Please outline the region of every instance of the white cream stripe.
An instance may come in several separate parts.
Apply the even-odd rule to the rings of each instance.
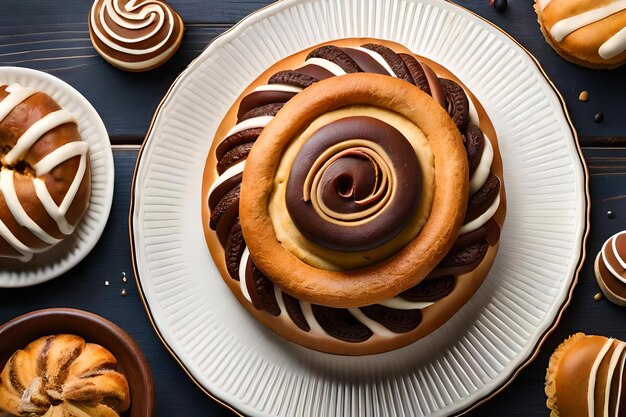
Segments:
[[[621,231],[623,232],[619,232],[612,237],[613,238],[612,243],[612,249],[616,258],[623,269],[626,270],[626,261],[622,258],[622,254],[620,254],[617,248],[617,238],[622,235],[626,235],[626,231]]]
[[[83,141],[76,141],[72,142],[69,142],[51,152],[34,165],[35,172],[38,177],[49,173],[53,169],[57,166],[73,157],[86,155],[89,147],[87,143]]]
[[[275,83],[277,84],[264,84],[257,87],[252,92],[269,91],[285,92],[296,93],[302,91],[302,88],[286,84]]]
[[[24,262],[26,262],[32,259],[34,251],[26,246],[22,243],[15,237],[4,223],[0,219],[0,236],[6,240],[12,247],[22,255],[19,259]]]
[[[626,26],[605,42],[599,49],[599,54],[602,58],[606,59],[610,59],[626,51]]]
[[[428,307],[434,304],[433,302],[418,302],[410,301],[398,296],[378,303],[380,305],[390,308],[402,310],[408,310],[423,309]]]
[[[614,339],[610,337],[605,343],[598,354],[593,364],[589,375],[587,396],[588,416],[595,416],[595,389],[597,374],[600,365],[604,357],[610,348],[613,343]]]
[[[66,123],[76,123],[76,120],[72,114],[65,110],[59,110],[48,114],[30,126],[28,130],[20,137],[14,147],[3,157],[2,161],[4,164],[11,165],[18,161],[34,144],[38,140],[46,133],[55,128]]]
[[[349,308],[348,310],[359,322],[367,327],[375,334],[383,338],[392,338],[396,336],[396,334],[388,329],[384,326],[368,317],[358,308]]]
[[[22,87],[16,84],[14,84],[6,88],[6,91],[10,94],[0,102],[0,121],[4,120],[5,117],[18,105],[28,98],[36,93],[37,91],[25,88]]]
[[[14,181],[14,172],[15,171],[3,168],[0,171],[0,193],[2,194],[11,214],[19,225],[27,229],[41,240],[51,245],[59,243],[60,239],[55,238],[46,232],[34,221],[30,217],[23,207],[16,193]]]
[[[622,393],[623,388],[624,388],[622,383],[623,381],[622,375],[624,374],[626,361],[626,353],[623,353],[621,359],[620,369],[618,373],[619,378],[619,382],[618,386],[616,403],[615,414],[613,415],[618,416],[620,415],[620,405]]]
[[[484,147],[479,164],[472,177],[469,184],[469,195],[471,196],[474,194],[484,185],[488,178],[491,171],[491,167],[494,155],[494,150],[488,137],[484,134]]]
[[[65,196],[59,208],[60,213],[64,215],[66,214],[76,195],[83,179],[85,174],[87,165],[86,160],[86,155],[81,156],[78,169],[72,183]]]
[[[327,335],[327,334],[317,321],[313,313],[311,304],[307,302],[300,301],[300,306],[304,316],[310,328],[310,333],[317,335]]]
[[[65,235],[70,235],[73,231],[75,227],[69,223],[59,209],[50,195],[44,181],[38,178],[33,180],[37,196],[49,215],[54,219],[58,226],[60,231]]]
[[[610,242],[615,238],[613,237],[612,237],[603,244],[601,252],[602,259],[610,273],[614,275],[614,277],[621,281],[622,283],[626,284],[626,279],[623,278],[613,267],[606,257],[606,252],[609,250],[613,250],[613,246],[609,247],[609,242]]]
[[[384,58],[378,53],[369,49],[361,47],[354,47],[351,49],[355,49],[365,53],[372,57],[375,60],[382,66],[383,66],[388,73],[393,77],[398,78],[394,71],[392,69]]]
[[[242,294],[247,301],[252,304],[251,298],[246,284],[246,270],[248,261],[250,254],[248,248],[246,247],[242,255],[239,266],[239,283]]]
[[[241,161],[229,168],[221,175],[215,180],[210,189],[208,195],[210,196],[217,187],[229,179],[237,175],[242,173],[245,167],[245,160],[241,160]]]
[[[612,15],[626,9],[626,0],[618,0],[614,2],[571,17],[558,22],[552,27],[551,32],[552,36],[557,42],[561,42],[568,35],[575,31]]]
[[[626,347],[626,343],[622,342],[619,342],[612,354],[607,375],[605,395],[603,417],[610,417],[609,408],[611,389],[612,380],[615,374],[615,371],[617,367],[625,347]],[[616,376],[621,379],[621,372]]]
[[[225,136],[225,139],[232,135],[236,134],[249,129],[258,128],[264,128],[273,118],[273,116],[260,116],[258,117],[251,118],[243,121],[234,126],[231,130],[229,130]]]
[[[500,204],[500,195],[499,193],[488,209],[481,215],[477,218],[468,223],[464,224],[459,231],[459,235],[465,234],[471,232],[480,228],[490,220],[494,215],[498,208]]]
[[[346,75],[346,73],[341,67],[336,64],[332,62],[322,58],[318,58],[314,57],[315,58],[310,58],[305,61],[305,65],[309,64],[318,66],[323,68],[327,70],[336,76]]]

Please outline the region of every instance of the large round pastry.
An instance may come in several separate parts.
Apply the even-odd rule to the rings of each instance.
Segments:
[[[0,257],[17,258],[27,262],[36,254],[47,250],[61,242],[72,233],[86,211],[89,203],[91,187],[88,144],[81,139],[76,120],[72,114],[61,108],[48,94],[14,84],[0,88]]]
[[[626,60],[626,3],[622,0],[604,0],[600,1],[578,0],[535,0],[535,8],[542,31],[549,44],[564,58],[576,64],[592,68],[614,68],[624,64]]]
[[[278,62],[259,77],[241,95],[218,128],[204,171],[202,217],[207,244],[222,276],[237,298],[259,321],[284,338],[313,349],[331,353],[357,355],[383,352],[404,346],[434,331],[463,306],[481,284],[494,261],[505,211],[502,169],[495,132],[482,106],[460,81],[443,67],[415,55],[399,44],[371,39],[344,39],[307,49]]]

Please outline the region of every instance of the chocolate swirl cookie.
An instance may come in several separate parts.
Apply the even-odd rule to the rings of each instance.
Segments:
[[[346,39],[307,50],[281,61],[264,73],[242,95],[221,124],[205,169],[203,219],[208,245],[225,280],[245,307],[261,322],[285,338],[314,349],[341,354],[369,354],[398,348],[425,336],[445,322],[471,297],[487,274],[495,257],[504,215],[504,194],[501,165],[494,129],[480,104],[447,69],[412,54],[400,45],[384,41]]]

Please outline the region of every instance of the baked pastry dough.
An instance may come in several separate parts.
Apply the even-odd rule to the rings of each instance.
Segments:
[[[626,396],[623,391],[625,380],[626,343],[615,339],[602,336],[589,336],[582,333],[578,333],[571,336],[560,345],[551,356],[547,370],[545,391],[547,396],[547,405],[551,412],[551,417],[617,417],[623,415],[626,405]]]
[[[609,238],[603,245],[595,260],[594,269],[596,280],[600,288],[606,297],[612,302],[621,306],[626,306],[626,231],[621,231]]]
[[[600,1],[578,0],[535,0],[535,8],[542,31],[549,44],[564,58],[576,64],[592,68],[614,68],[626,63],[626,2],[622,0],[606,0]]]
[[[124,375],[116,370],[117,362],[114,356],[102,346],[85,342],[82,338],[72,335],[45,336],[29,344],[25,349],[16,351],[7,362],[0,376],[0,409],[15,416],[28,417],[42,416],[51,417],[61,416],[66,417],[119,417],[119,413],[125,412],[130,407],[130,395],[128,383]]]
[[[496,254],[505,205],[501,166],[495,132],[480,104],[460,82],[443,67],[414,55],[400,44],[372,39],[344,39],[313,47],[276,63],[247,88],[228,113],[219,128],[205,168],[203,183],[203,222],[208,245],[224,280],[242,304],[262,323],[288,340],[325,352],[356,355],[381,352],[401,347],[430,333],[451,317],[474,293],[489,270]]]
[[[0,86],[0,257],[20,258],[23,262],[30,260],[34,254],[45,251],[59,243],[72,233],[88,208],[91,191],[91,183],[88,144],[81,140],[75,117],[62,108],[47,94],[14,84],[10,86]]]

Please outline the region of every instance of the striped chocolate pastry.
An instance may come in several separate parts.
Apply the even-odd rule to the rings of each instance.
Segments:
[[[594,269],[597,283],[602,291],[609,300],[617,305],[626,306],[626,231],[621,231],[609,238],[603,245],[595,260]]]
[[[91,9],[89,17],[89,24],[90,36],[95,49],[103,58],[113,65],[124,70],[137,72],[149,70],[157,67],[169,60],[179,47],[182,41],[184,26],[181,18],[168,4],[161,0],[96,0]]]
[[[208,245],[224,279],[243,305],[261,322],[285,338],[314,349],[339,354],[369,354],[398,348],[425,336],[449,319],[474,293],[486,275],[494,259],[504,216],[504,195],[501,166],[494,129],[479,103],[448,70],[414,55],[399,45],[384,41],[346,39],[309,49],[277,63],[246,89],[219,128],[205,170],[203,220]]]
[[[62,108],[47,94],[13,84],[9,86],[0,86],[0,257],[16,258],[27,262],[36,254],[47,250],[56,245],[72,234],[88,207],[91,190],[88,144],[81,139],[74,116]]]
[[[542,31],[549,44],[564,58],[574,63],[591,68],[613,68],[623,65],[626,61],[626,0],[607,0],[599,1],[577,0],[535,0],[535,8]]]

